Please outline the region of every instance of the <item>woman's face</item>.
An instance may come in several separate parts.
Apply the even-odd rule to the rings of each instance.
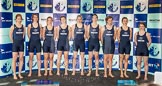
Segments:
[[[52,25],[53,20],[50,18],[49,19],[48,17],[47,22],[48,25]]]
[[[97,16],[93,15],[95,16],[92,16],[92,22],[97,22],[98,20]]]
[[[16,22],[20,22],[21,24],[22,20],[22,17],[18,16],[16,19]]]
[[[66,23],[66,21],[65,17],[62,17],[60,21],[62,22],[60,23]]]
[[[124,24],[122,25],[127,25],[128,23],[128,19],[123,19],[122,23]]]
[[[145,30],[145,26],[142,24],[140,24],[139,27],[140,30]]]
[[[33,21],[36,22],[38,21],[38,16],[37,15],[33,15]]]
[[[77,23],[82,23],[82,17],[78,17],[77,19]]]
[[[107,20],[107,24],[113,25],[112,24],[113,20],[114,19],[110,18]]]

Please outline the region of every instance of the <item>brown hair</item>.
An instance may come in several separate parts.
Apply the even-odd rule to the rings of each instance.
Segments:
[[[21,14],[16,14],[15,19],[17,19],[17,17],[21,17],[22,21],[23,19]]]
[[[53,21],[53,18],[50,16],[48,17],[47,18],[47,22],[49,18],[50,19]]]
[[[140,25],[144,25],[145,29],[146,28],[146,24],[144,22],[140,22],[139,25],[140,27]]]
[[[66,17],[65,16],[61,16],[60,19],[61,21],[61,18],[65,18],[66,20]]]
[[[105,19],[106,23],[108,19],[112,19],[113,21],[113,17],[111,16],[107,16]]]
[[[95,16],[97,17],[98,20],[98,15],[97,14],[93,14],[92,17]]]
[[[36,16],[38,17],[38,14],[34,13],[32,15],[32,20],[33,22],[33,17]]]
[[[122,19],[122,23],[124,19],[128,19],[127,20],[129,19],[127,17],[123,17]]]
[[[81,15],[77,15],[77,20],[80,16],[82,19],[82,16]]]

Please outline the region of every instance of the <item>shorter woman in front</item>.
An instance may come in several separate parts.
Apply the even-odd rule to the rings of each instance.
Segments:
[[[146,26],[145,23],[141,22],[139,25],[139,31],[135,33],[134,40],[135,40],[136,48],[136,54],[137,58],[136,56],[137,62],[137,64],[138,74],[136,78],[137,79],[139,79],[141,75],[140,73],[141,71],[141,65],[142,57],[144,61],[144,65],[145,73],[144,80],[145,80],[149,79],[147,78],[148,70],[148,58],[149,54],[148,47],[150,46],[151,42],[151,38],[149,33],[145,31]]]

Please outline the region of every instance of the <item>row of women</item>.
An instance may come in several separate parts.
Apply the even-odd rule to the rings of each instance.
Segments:
[[[32,23],[28,25],[27,32],[28,37],[29,39],[29,43],[28,47],[29,51],[29,72],[28,76],[29,78],[32,74],[32,64],[34,55],[34,51],[36,50],[36,54],[38,69],[38,76],[41,76],[41,58],[40,60],[41,52],[41,39],[42,37],[44,41],[43,43],[44,63],[45,71],[44,76],[51,75],[53,75],[52,69],[53,67],[53,61],[55,49],[55,43],[54,41],[58,40],[57,47],[58,52],[57,63],[57,74],[59,77],[60,73],[60,63],[62,55],[64,54],[65,71],[64,75],[68,75],[68,62],[69,40],[73,39],[74,48],[73,57],[73,70],[72,75],[75,75],[76,59],[78,52],[79,49],[80,51],[81,63],[81,76],[85,75],[84,74],[84,64],[85,40],[88,39],[88,50],[89,58],[88,62],[89,70],[87,76],[90,76],[92,72],[92,58],[94,55],[95,59],[95,68],[96,66],[95,76],[99,76],[98,70],[99,66],[99,52],[100,46],[99,42],[100,40],[103,45],[104,61],[104,77],[108,77],[108,76],[113,78],[114,76],[112,73],[112,61],[115,49],[115,40],[117,39],[119,43],[119,49],[118,47],[119,52],[120,64],[120,77],[123,78],[130,78],[127,74],[128,59],[129,59],[131,49],[131,45],[130,41],[132,40],[132,28],[131,28],[127,26],[128,22],[128,18],[127,17],[123,17],[121,23],[122,21],[122,26],[117,28],[113,23],[113,17],[109,16],[105,17],[106,25],[104,26],[100,26],[97,22],[99,17],[95,14],[93,14],[92,19],[92,23],[89,25],[84,25],[82,22],[82,16],[78,15],[76,19],[76,24],[72,25],[72,27],[68,26],[66,22],[66,17],[61,15],[60,20],[61,24],[59,26],[55,27],[53,25],[53,18],[48,16],[47,20],[47,24],[43,29],[41,24],[39,24],[38,19],[38,15],[33,13],[32,18]],[[10,38],[13,44],[12,47],[12,52],[13,58],[12,62],[13,76],[14,79],[18,79],[16,73],[16,61],[18,56],[19,58],[19,71],[18,76],[20,79],[24,77],[21,75],[22,65],[23,67],[24,51],[24,44],[25,28],[22,23],[22,18],[21,14],[17,14],[15,18],[16,18],[16,22],[15,24],[11,26],[10,33]],[[134,39],[136,46],[137,65],[138,73],[136,79],[139,79],[141,76],[140,72],[141,70],[141,60],[144,59],[145,71],[144,80],[147,80],[148,66],[148,58],[149,54],[148,49],[151,43],[151,38],[149,33],[145,31],[146,25],[145,27],[145,23],[141,22],[139,25],[139,31],[134,34]],[[49,71],[47,70],[48,66],[48,60],[50,64],[49,67]],[[109,68],[108,73],[107,72],[107,68]],[[124,67],[123,69],[123,65],[124,63]]]

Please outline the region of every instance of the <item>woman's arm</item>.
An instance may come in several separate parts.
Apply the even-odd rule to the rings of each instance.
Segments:
[[[9,37],[12,43],[13,43],[13,32],[14,28],[13,24],[10,28],[9,35]]]

